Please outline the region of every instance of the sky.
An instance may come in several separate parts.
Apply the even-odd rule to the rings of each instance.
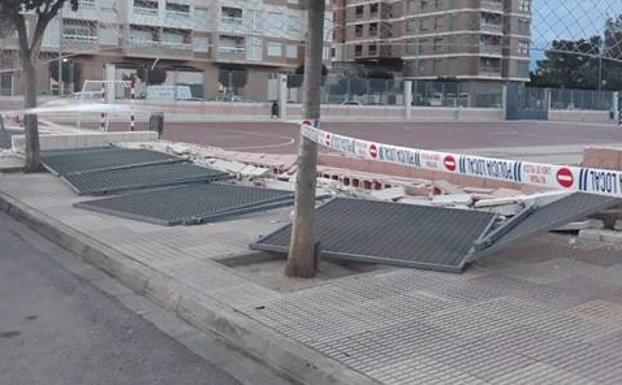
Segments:
[[[543,57],[543,50],[549,47],[552,40],[559,39],[579,39],[602,34],[605,22],[608,17],[622,14],[622,0],[534,0],[533,11],[532,38],[532,65],[537,60]]]

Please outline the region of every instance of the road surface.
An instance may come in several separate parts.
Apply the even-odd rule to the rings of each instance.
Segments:
[[[149,384],[202,385],[283,384],[283,380],[258,376],[247,364],[244,369],[250,379],[255,375],[258,380],[241,382],[220,367],[210,363],[158,329],[152,324],[126,308],[118,301],[83,279],[66,270],[51,257],[56,254],[65,252],[30,231],[4,214],[0,213],[0,316],[0,385],[145,385]],[[218,358],[224,368],[232,365],[226,351],[221,349]]]

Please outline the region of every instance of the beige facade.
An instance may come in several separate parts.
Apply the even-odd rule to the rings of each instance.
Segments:
[[[60,51],[75,63],[80,63],[81,79],[103,80],[105,64],[113,64],[119,70],[158,65],[177,76],[196,79],[191,73],[202,73],[204,91],[201,96],[210,99],[229,91],[252,100],[265,100],[268,79],[275,78],[277,73],[291,72],[303,63],[306,28],[306,14],[304,0],[129,0],[125,1],[103,0],[81,0],[78,12],[72,12],[68,4],[63,10],[62,15],[51,22],[43,40],[42,53],[48,59]],[[218,80],[227,77],[221,71],[245,72],[246,85],[231,89]],[[46,65],[40,72],[39,77],[43,87],[52,83]],[[7,50],[16,49],[15,38],[0,40],[0,46]],[[20,87],[19,73],[10,80],[12,93],[19,93]],[[330,60],[331,39],[327,36],[325,55]],[[332,10],[329,6],[326,15],[327,23],[332,29]]]
[[[417,79],[451,78],[474,81],[529,81],[529,51],[532,0],[345,0],[345,17],[342,27],[345,31],[342,60],[349,63],[382,64],[401,70],[404,76]]]

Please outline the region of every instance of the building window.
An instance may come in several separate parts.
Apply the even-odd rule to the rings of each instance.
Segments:
[[[267,45],[267,55],[269,56],[278,57],[282,57],[283,53],[283,47],[281,43],[271,42],[270,41]]]
[[[435,0],[435,8],[438,9],[442,7],[443,5],[442,0]]]
[[[363,52],[363,48],[362,45],[355,45],[355,57],[359,57],[362,56]]]
[[[171,2],[167,1],[165,7],[166,10],[170,12],[181,13],[190,13],[190,5],[188,4]]]
[[[153,9],[157,10],[158,8],[158,3],[157,1],[143,0],[134,0],[134,7],[138,8],[149,9]]]
[[[406,4],[406,11],[408,14],[416,12],[415,11],[415,0],[408,0]]]
[[[528,78],[529,76],[529,63],[527,62],[520,62],[518,63],[517,64],[516,71],[516,75],[520,77]]]
[[[97,40],[98,36],[97,35],[96,27],[89,23],[85,23],[81,20],[67,19],[63,19],[63,38],[73,40],[83,40],[88,41]]]
[[[528,20],[520,19],[522,20],[518,20],[518,30],[519,34],[525,35],[529,35],[530,33],[530,23]]]
[[[368,52],[370,56],[376,56],[378,52],[377,45],[373,44],[368,46]]]
[[[377,36],[378,34],[378,23],[370,23],[369,26],[369,36]]]
[[[444,26],[444,16],[436,16],[434,20],[434,29],[437,31],[442,30]]]
[[[428,40],[426,39],[420,39],[419,42],[418,47],[419,45],[419,54],[425,54],[427,51]]]
[[[405,51],[407,55],[411,55],[416,54],[416,40],[412,39],[410,39],[406,41],[405,46]]]
[[[355,9],[355,16],[358,18],[362,18],[364,15],[364,6],[357,6]]]
[[[416,31],[416,24],[415,19],[410,19],[406,21],[406,31],[408,32],[412,32]]]
[[[520,0],[519,6],[519,10],[523,12],[527,12],[530,13],[531,11],[531,6],[532,0]]]
[[[529,55],[530,45],[529,41],[519,41],[518,48],[518,50],[519,54],[524,55]]]
[[[434,41],[434,53],[436,53],[438,54],[443,52],[443,38],[435,38]]]
[[[428,0],[421,0],[421,7],[420,7],[422,11],[427,9],[428,7]]]
[[[422,18],[420,22],[420,31],[427,31],[429,30],[429,26],[430,20],[429,18]]]
[[[370,4],[370,17],[377,17],[378,15],[379,6],[376,2],[375,4]]]
[[[355,25],[355,37],[359,38],[362,37],[363,37],[363,25],[361,24],[357,25]]]
[[[226,24],[241,25],[243,17],[243,12],[241,8],[227,7],[221,7],[221,21]]]
[[[423,60],[419,60],[419,62],[417,70],[417,75],[420,75],[425,74],[427,65],[427,62],[424,58]]]
[[[297,59],[298,57],[298,46],[294,45],[288,45],[287,48],[287,58],[293,59]]]
[[[433,64],[433,73],[437,75],[442,71],[443,61],[442,59],[434,59]]]

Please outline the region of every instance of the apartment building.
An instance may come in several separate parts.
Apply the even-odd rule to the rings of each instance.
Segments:
[[[444,78],[458,79],[464,84],[486,84],[512,81],[524,82],[529,80],[531,10],[532,0],[346,0],[345,17],[335,20],[343,20],[345,32],[342,56],[335,58],[353,64],[361,64],[389,66],[409,78],[426,80]]]
[[[114,66],[116,79],[126,78],[138,68],[150,68],[156,66],[167,71],[166,84],[192,84],[193,95],[212,100],[227,92],[251,100],[267,101],[268,81],[278,73],[291,72],[303,63],[306,28],[305,0],[80,0],[78,11],[73,12],[67,3],[61,15],[51,22],[44,38],[42,49],[43,54],[49,53],[48,57],[60,51],[65,55],[72,54],[70,60],[80,66],[81,79],[103,80],[105,65]],[[5,94],[8,88],[5,83],[12,82],[11,92],[20,93],[20,80],[17,74],[13,79],[3,78]],[[41,90],[53,83],[45,66],[40,73]],[[2,42],[5,49],[16,49],[15,38],[8,38]],[[331,36],[327,36],[325,55],[330,60]],[[329,6],[326,15],[327,23],[332,29],[332,10]]]

